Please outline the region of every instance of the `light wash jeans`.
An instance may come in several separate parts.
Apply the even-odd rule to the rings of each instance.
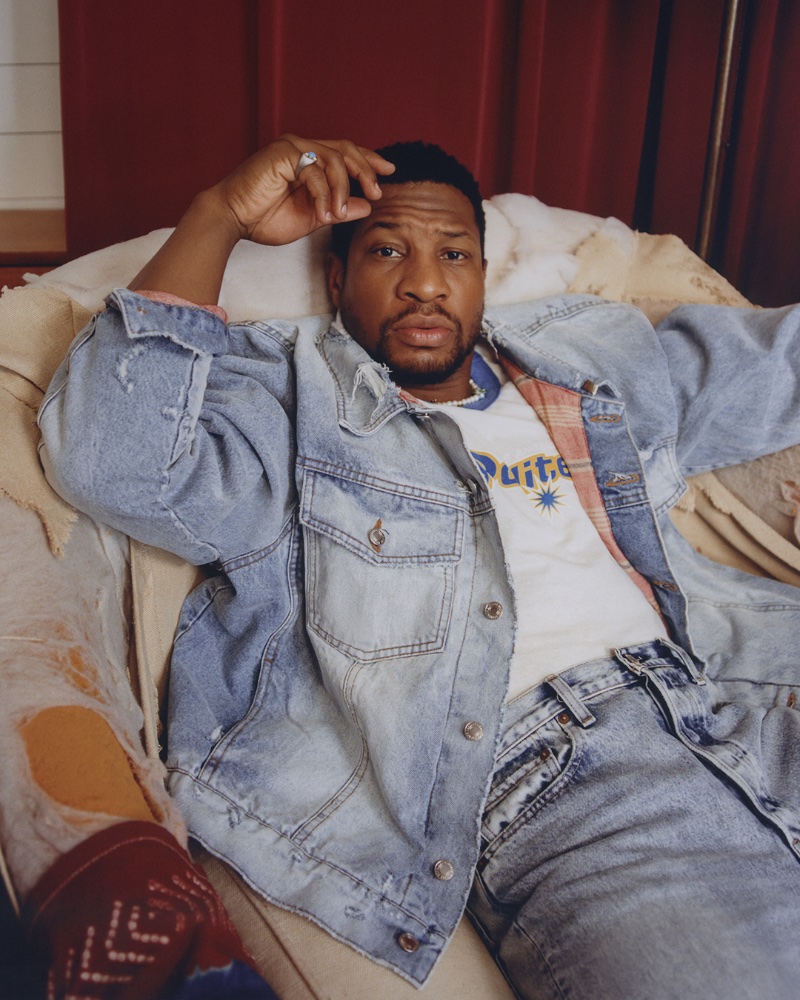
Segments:
[[[580,664],[510,703],[492,788],[484,816],[482,855],[469,906],[472,918],[519,996],[531,1000],[794,1000],[800,997],[800,873],[797,820],[800,797],[800,715],[773,684],[764,689],[762,709],[727,702],[723,686],[701,678],[666,643],[654,642],[618,651],[617,658]]]

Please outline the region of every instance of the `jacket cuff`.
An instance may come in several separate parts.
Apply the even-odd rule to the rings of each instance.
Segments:
[[[128,337],[133,340],[150,337],[163,337],[197,354],[219,356],[226,353],[228,346],[228,329],[222,318],[205,308],[192,304],[165,304],[126,289],[116,289],[106,299],[107,306],[118,311],[123,321]]]
[[[133,290],[136,294],[147,298],[151,301],[169,305],[180,305],[205,309],[217,316],[224,322],[228,323],[228,317],[227,313],[221,306],[214,304],[198,304],[168,292],[158,291],[152,291],[138,288]]]

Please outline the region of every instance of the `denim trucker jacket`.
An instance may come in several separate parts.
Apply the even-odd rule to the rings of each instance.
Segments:
[[[185,601],[171,667],[168,762],[172,790],[195,836],[276,904],[308,915],[337,937],[415,983],[424,983],[464,911],[478,852],[480,814],[491,776],[515,632],[516,604],[489,495],[452,419],[408,401],[355,341],[324,319],[227,325],[206,310],[155,302],[118,290],[72,345],[41,408],[42,462],[57,492],[95,518],[214,571]],[[568,393],[580,410],[594,473],[615,539],[631,564],[651,585],[671,634],[709,674],[763,685],[797,683],[800,591],[707,562],[678,535],[667,514],[686,488],[683,476],[756,457],[800,441],[799,312],[698,306],[678,308],[656,331],[637,309],[589,297],[563,296],[488,312],[484,332],[497,351],[534,378]],[[483,739],[465,737],[468,722],[480,722]]]

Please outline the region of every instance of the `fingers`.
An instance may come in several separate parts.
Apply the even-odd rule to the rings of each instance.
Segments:
[[[370,203],[381,197],[378,176],[391,174],[395,167],[375,152],[345,140],[316,141],[289,134],[281,137],[249,158],[214,188],[235,221],[241,237],[270,245],[281,245],[302,238],[321,226],[365,217],[371,211]],[[317,157],[316,162],[297,173],[297,166],[303,153],[313,151]],[[350,197],[351,178],[357,178],[363,188],[364,198]]]
[[[373,151],[346,140],[312,141],[289,134],[280,138],[290,141],[297,151],[297,162],[305,151],[313,151],[318,157],[313,165],[304,167],[297,176],[296,186],[304,186],[313,200],[316,214],[321,225],[348,219],[348,211],[357,210],[357,218],[368,214],[368,204],[355,205],[358,199],[350,199],[350,178],[358,179],[366,200],[376,200],[382,196],[377,177],[388,175],[394,171],[394,165]]]

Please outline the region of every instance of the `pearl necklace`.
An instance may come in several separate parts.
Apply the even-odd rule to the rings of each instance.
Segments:
[[[435,405],[462,407],[482,399],[487,394],[487,389],[478,386],[474,380],[470,377],[469,384],[472,392],[469,396],[459,400],[444,401]]]

